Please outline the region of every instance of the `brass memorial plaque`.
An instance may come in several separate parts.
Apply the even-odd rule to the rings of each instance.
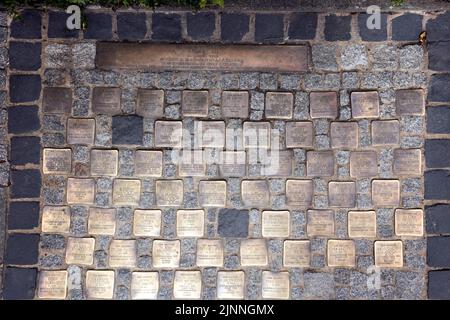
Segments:
[[[194,91],[184,90],[182,93],[182,112],[183,116],[190,117],[208,117],[209,99],[209,91]]]
[[[397,236],[404,236],[419,237],[423,236],[424,222],[423,211],[420,209],[396,209],[395,214],[395,232]]]
[[[334,176],[334,155],[332,151],[307,151],[307,176]]]
[[[60,87],[45,87],[43,90],[43,110],[45,113],[64,114],[70,114],[72,107],[72,91],[70,88]]]
[[[115,234],[116,224],[116,208],[90,208],[89,211],[88,229],[88,233],[94,235],[109,235],[113,236]]]
[[[96,176],[116,176],[118,169],[118,150],[91,150],[91,175]]]
[[[398,268],[403,267],[403,246],[402,241],[375,241],[374,245],[375,257],[375,266],[382,268]]]
[[[142,117],[151,118],[158,118],[163,117],[164,113],[164,90],[139,89],[137,96],[137,108],[136,113]]]
[[[289,299],[290,294],[290,290],[289,273],[287,272],[280,272],[262,271],[262,298],[267,299]]]
[[[271,126],[269,122],[247,122],[249,121],[243,123],[243,144],[245,148],[270,148]]]
[[[64,271],[47,271],[41,270],[39,276],[38,297],[41,299],[57,299],[61,300],[66,298],[67,286],[67,271],[63,270]]]
[[[179,267],[180,259],[180,240],[154,240],[153,243],[152,257],[153,259],[153,267],[158,268],[170,268]]]
[[[265,115],[267,119],[292,119],[294,97],[292,93],[286,92],[267,92],[266,95]]]
[[[333,267],[354,267],[356,260],[356,254],[355,245],[353,240],[328,240],[327,251],[327,256],[328,266]]]
[[[338,110],[337,93],[335,92],[310,92],[310,112],[311,118],[329,118],[333,119],[337,118],[338,114]]]
[[[262,211],[262,236],[265,237],[275,238],[278,237],[289,237],[290,233],[290,211]]]
[[[157,180],[156,183],[156,201],[158,206],[180,206],[183,202],[183,180]]]
[[[348,233],[349,237],[354,238],[359,238],[357,237],[366,238],[372,238],[376,237],[376,215],[375,211],[348,211]]]
[[[141,180],[118,179],[114,179],[113,196],[113,203],[116,205],[138,205],[140,200],[141,184]]]
[[[144,210],[136,209],[134,212],[133,231],[134,235],[138,237],[159,237],[161,234],[161,210]]]
[[[283,265],[286,267],[309,267],[310,265],[311,254],[310,251],[310,240],[284,240],[283,261]]]
[[[115,268],[120,268],[127,267],[132,268],[136,266],[136,240],[112,240],[110,245],[109,254],[109,266]]]
[[[182,137],[183,133],[182,126],[182,121],[155,121],[155,147],[174,148],[180,148],[182,145]]]
[[[159,276],[158,272],[133,272],[131,282],[131,299],[136,300],[153,299],[157,299],[159,287]]]
[[[330,126],[331,146],[333,148],[354,149],[358,147],[359,139],[359,131],[357,122],[332,122]]]
[[[246,172],[246,151],[222,151],[221,154],[221,160],[219,164],[219,168],[221,176],[228,177],[238,177],[245,176]]]
[[[411,175],[420,176],[422,172],[422,151],[419,149],[407,149],[409,150],[401,149],[395,149],[394,152],[393,173],[397,175]]]
[[[227,194],[226,185],[226,181],[200,181],[199,186],[199,200],[200,206],[205,207],[224,207],[226,204],[226,198]]]
[[[92,97],[92,111],[97,114],[103,114],[110,115],[121,114],[121,89],[113,87],[94,87]]]
[[[84,145],[94,145],[95,129],[95,119],[81,119],[69,118],[67,125],[67,143],[77,145],[75,144]]]
[[[217,299],[238,299],[240,300],[244,298],[245,278],[245,273],[242,271],[219,271],[217,274]]]
[[[179,168],[179,175],[183,177],[205,176],[206,166],[206,162],[204,158],[203,150],[185,150],[180,151],[179,164],[178,162]]]
[[[377,91],[369,91],[365,92],[351,92],[351,101],[352,117],[356,119],[363,118],[375,118],[379,117],[379,99]]]
[[[395,99],[396,113],[398,116],[409,115],[416,115],[420,116],[424,115],[425,111],[425,102],[424,91],[421,89],[409,89],[407,90],[397,90]]]
[[[142,44],[99,42],[97,45],[96,66],[101,69],[115,69],[120,68],[155,71],[179,70],[189,71],[198,70],[221,70],[231,72],[239,71],[305,72],[308,68],[307,47],[300,45],[285,45],[281,46],[265,45],[241,45],[237,44],[229,45],[194,44]]]
[[[137,150],[135,154],[135,175],[137,176],[156,177],[160,177],[162,174],[162,165],[163,161],[162,159],[163,155],[162,151],[158,151],[150,150],[152,151],[144,150]]]
[[[400,201],[400,184],[398,180],[372,180],[372,201],[373,205],[378,206],[398,206]]]
[[[351,208],[355,207],[356,203],[356,182],[341,182],[333,181],[329,183],[329,205],[332,207]]]
[[[66,264],[87,265],[93,265],[93,257],[95,242],[95,238],[77,238],[69,237],[67,241],[66,258]]]
[[[224,251],[223,244],[222,240],[204,239],[199,239],[197,242],[197,259],[196,265],[202,267],[222,267],[224,258]]]
[[[290,179],[286,181],[286,201],[288,205],[297,206],[311,206],[312,202],[314,188],[313,187],[313,180],[298,180]]]
[[[372,145],[376,146],[389,145],[396,145],[400,143],[400,128],[399,121],[395,120],[387,120],[383,121],[372,121]]]
[[[198,147],[203,148],[223,148],[225,145],[225,122],[221,121],[198,121],[197,124],[197,139],[198,139],[197,143]]]
[[[88,270],[86,273],[86,291],[88,299],[112,299],[114,290],[114,271],[110,271]]]
[[[334,236],[335,231],[334,212],[331,210],[308,210],[307,215],[307,236],[318,237],[322,236],[326,237],[330,237]]]
[[[201,295],[202,282],[201,273],[200,271],[176,271],[174,279],[173,289],[174,299],[200,299]]]
[[[265,266],[268,264],[267,247],[265,239],[247,239],[241,241],[240,251],[241,263],[242,266]]]
[[[244,118],[244,119],[248,118],[249,112],[249,95],[247,91],[222,91],[222,116],[225,118]]]
[[[72,156],[71,149],[54,149],[44,148],[43,153],[43,174],[67,174],[71,172],[71,158]]]
[[[41,226],[42,232],[47,233],[69,233],[70,227],[70,216],[71,218],[70,209],[68,206],[45,206],[43,209]]]
[[[268,185],[266,180],[243,180],[241,184],[242,200],[245,206],[255,206],[259,208],[269,206],[269,190]]]
[[[377,176],[378,172],[377,153],[374,151],[352,151],[350,155],[350,176],[358,178],[365,177],[370,177]]]
[[[178,210],[177,213],[176,228],[178,237],[202,237],[204,234],[204,210]]]
[[[88,179],[68,178],[67,183],[67,202],[70,204],[93,204],[95,195],[95,183],[94,179]]]
[[[261,175],[268,176],[290,176],[292,173],[292,165],[293,159],[292,150],[271,150],[267,155],[266,159],[263,160],[264,164],[261,169]]]
[[[300,121],[296,122],[286,122],[286,148],[313,148],[313,123],[306,121]]]

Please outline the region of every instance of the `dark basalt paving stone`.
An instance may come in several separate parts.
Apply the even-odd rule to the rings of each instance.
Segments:
[[[441,268],[450,268],[450,255],[446,254],[450,245],[450,237],[427,237],[427,262],[428,266],[432,267]]]
[[[41,88],[41,79],[39,75],[11,75],[9,80],[10,82],[9,86],[10,90],[10,100],[14,103],[31,102],[39,99]]]
[[[450,199],[450,172],[445,170],[434,170],[425,172],[424,178],[425,190],[425,199],[430,200],[432,199],[437,200],[443,200]]]
[[[450,218],[449,220],[450,212],[450,205],[446,204],[438,204],[436,205],[428,206],[425,208],[426,216],[426,229],[427,233],[432,234],[450,234]]]
[[[417,41],[422,30],[422,22],[423,16],[418,14],[406,13],[402,15],[393,19],[392,22],[392,39],[399,41]]]
[[[431,76],[431,81],[429,82],[428,101],[433,102],[450,102],[450,74],[438,74]]]
[[[428,51],[429,60],[428,67],[430,70],[441,71],[450,71],[450,40],[447,41],[437,42],[429,44]]]
[[[11,230],[19,230],[32,229],[39,226],[39,202],[10,202],[9,207],[8,228]]]
[[[177,14],[172,14],[156,13],[152,15],[152,39],[155,40],[164,41],[177,42],[181,41],[181,17]]]
[[[67,19],[70,15],[65,12],[61,11],[50,11],[48,15],[48,38],[74,38],[78,37],[79,31],[77,30],[71,30],[67,29],[66,25]]]
[[[14,41],[9,43],[9,55],[10,67],[13,69],[25,71],[33,71],[38,70],[41,66],[41,43],[19,42]]]
[[[6,268],[4,281],[3,292],[3,298],[7,300],[18,300],[33,299],[35,295],[36,285],[37,271],[38,270],[34,268],[30,269],[21,268],[17,268],[9,267],[11,268]]]
[[[387,40],[387,14],[381,14],[381,22],[380,29],[369,29],[367,26],[367,19],[371,16],[366,14],[359,14],[358,21],[359,33],[363,41],[383,41]]]
[[[430,271],[428,274],[428,298],[433,299],[437,299],[450,300],[450,270],[440,270],[438,271]]]
[[[446,134],[450,134],[450,106],[438,106],[436,107],[427,107],[427,133]]]
[[[351,39],[351,16],[342,16],[330,15],[325,17],[325,40],[330,41],[342,41]]]
[[[245,14],[233,13],[223,13],[221,16],[221,39],[226,42],[236,42],[241,41],[245,34],[249,33],[249,24],[250,20],[249,16]]]
[[[200,12],[198,13],[188,13],[186,17],[187,21],[187,33],[192,39],[197,40],[206,40],[210,38],[213,34],[215,29],[215,14],[212,12]]]
[[[11,37],[21,39],[41,39],[41,25],[42,27],[41,19],[41,15],[40,11],[36,10],[23,10],[18,17],[11,22],[10,31],[11,29]]]
[[[439,15],[434,19],[428,20],[426,25],[427,35],[427,39],[429,42],[446,40],[450,40],[450,11],[443,14]]]
[[[218,232],[221,237],[231,237],[244,238],[248,236],[249,215],[247,210],[225,209],[220,209],[218,217]]]
[[[137,145],[142,145],[143,139],[143,118],[139,116],[133,115],[127,116],[114,116],[112,122],[112,144]]]
[[[14,165],[36,164],[40,163],[40,153],[41,146],[39,137],[20,136],[16,136],[11,138],[11,163]]]
[[[316,34],[317,22],[318,18],[317,17],[317,13],[295,13],[290,16],[288,35],[290,40],[311,40],[315,38]]]
[[[284,28],[283,15],[279,14],[256,14],[255,21],[255,41],[265,43],[277,43],[283,41],[284,33]]]
[[[40,121],[38,113],[39,109],[37,106],[12,106],[8,108],[8,132],[11,133],[17,134],[35,131],[40,129]]]
[[[11,171],[11,198],[36,198],[40,196],[41,182],[41,174],[39,170],[31,169],[24,170],[15,170]]]
[[[38,247],[40,236],[37,234],[24,234],[16,233],[8,236],[7,243],[5,259],[5,263],[11,265],[33,265],[38,262],[38,258],[39,252]]]
[[[119,39],[124,40],[139,40],[144,39],[147,31],[146,20],[147,18],[145,13],[134,13],[122,12],[117,14],[117,23],[118,33]]]
[[[87,29],[84,33],[84,38],[89,39],[106,40],[110,40],[112,37],[112,17],[110,14],[102,13],[94,13],[86,13],[85,16],[87,20]]]
[[[450,140],[446,139],[429,139],[425,141],[425,145],[426,165],[429,168],[445,168],[450,167]]]

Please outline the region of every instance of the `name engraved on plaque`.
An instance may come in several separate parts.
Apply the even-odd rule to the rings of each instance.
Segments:
[[[290,292],[289,279],[289,272],[280,272],[262,271],[262,298],[267,299],[289,299]]]
[[[176,223],[177,235],[179,237],[202,237],[204,233],[204,210],[177,210],[177,219]]]
[[[355,151],[350,153],[350,176],[359,178],[360,177],[370,177],[378,175],[377,153],[374,151]]]
[[[155,146],[157,147],[180,148],[182,145],[182,121],[156,121],[155,126]]]
[[[245,148],[270,148],[270,142],[271,132],[270,134],[271,127],[269,122],[244,122],[243,127],[243,144]]]
[[[162,174],[162,151],[157,151],[137,150],[135,154],[135,176],[141,176],[160,177]]]
[[[206,166],[206,162],[203,156],[203,150],[183,150],[180,152],[179,167],[179,175],[185,177],[201,176],[205,176]]]
[[[313,180],[296,180],[290,179],[286,181],[286,200],[288,205],[297,206],[309,206],[312,204],[313,192]]]
[[[262,211],[262,237],[289,237],[290,233],[290,215],[289,211]]]
[[[110,245],[109,256],[109,263],[110,267],[128,267],[132,268],[136,266],[136,240],[112,240]]]
[[[286,267],[310,267],[310,255],[311,257],[310,248],[310,241],[306,240],[284,240],[283,261],[283,265]]]
[[[71,149],[53,149],[45,148],[43,151],[43,174],[67,174],[71,172]]]
[[[382,268],[394,268],[403,267],[403,246],[402,241],[375,241],[374,247],[375,255],[375,266]]]
[[[156,183],[156,200],[158,206],[180,206],[183,202],[183,180],[157,180]]]
[[[88,229],[88,233],[94,235],[114,235],[116,227],[116,208],[90,208],[89,211]]]
[[[334,156],[332,151],[307,151],[307,176],[334,176]]]
[[[221,154],[221,160],[219,164],[219,169],[222,176],[229,177],[238,177],[245,176],[246,172],[246,151],[222,151]]]
[[[110,271],[88,270],[86,273],[86,291],[88,299],[109,299],[113,298],[114,284],[114,271]]]
[[[399,144],[400,138],[400,128],[399,121],[395,120],[389,120],[385,121],[372,121],[372,144],[376,146],[381,145],[395,145]]]
[[[372,180],[372,201],[373,205],[378,206],[398,206],[400,201],[400,185],[398,180]]]
[[[131,282],[131,299],[135,300],[146,299],[157,299],[158,292],[159,288],[159,276],[158,272],[133,272]]]
[[[47,233],[69,233],[70,227],[70,208],[67,206],[60,206],[56,207],[50,206],[45,206],[43,209],[41,226],[42,232]]]
[[[267,92],[266,95],[266,99],[265,114],[267,119],[288,119],[292,118],[293,108],[293,102],[294,98],[292,93],[284,92]]]
[[[245,273],[242,271],[219,271],[217,274],[217,299],[244,299],[245,277]]]
[[[67,202],[70,204],[94,204],[95,188],[95,183],[94,179],[88,179],[68,178],[67,183]]]
[[[70,88],[58,87],[47,87],[43,89],[43,109],[45,113],[64,114],[70,114],[72,106],[72,92]]]
[[[413,90],[397,90],[396,93],[395,102],[396,110],[396,114],[400,116],[407,115],[416,115],[420,116],[425,114],[425,104],[424,91],[421,89],[415,89]]]
[[[201,283],[202,285],[201,272],[199,271],[176,271],[175,273],[173,289],[174,299],[200,299],[201,293]]]
[[[222,240],[199,239],[197,242],[197,261],[196,266],[213,267],[222,267],[223,265],[224,254],[223,250],[223,244]]]
[[[116,179],[114,180],[113,195],[113,203],[116,205],[138,205],[140,200],[141,180]]]
[[[351,92],[351,99],[352,117],[356,119],[361,118],[377,118],[379,115],[379,101],[378,92],[374,91],[370,91],[366,92]]]
[[[394,155],[393,170],[394,174],[399,175],[417,175],[417,176],[421,175],[422,169],[422,151],[419,149],[409,149],[407,150],[399,149],[394,150]]]
[[[337,92],[310,92],[310,112],[311,118],[329,118],[334,119],[338,116]]]
[[[227,196],[226,187],[226,181],[200,181],[199,186],[199,200],[200,206],[209,207],[224,207],[226,204],[226,194]]]
[[[369,238],[376,237],[376,215],[375,211],[348,211],[348,233],[349,237],[356,238],[360,237]]]
[[[156,237],[160,236],[161,232],[161,210],[144,210],[136,209],[134,212],[133,231],[134,235],[138,237]]]
[[[40,271],[39,276],[38,297],[41,299],[65,299],[67,290],[67,271]]]
[[[358,123],[356,122],[332,122],[330,127],[331,143],[332,148],[343,148],[354,149],[358,147],[359,136]]]
[[[354,267],[356,258],[355,257],[355,245],[353,240],[328,240],[327,250],[327,254],[328,266],[335,267]]]
[[[68,238],[67,242],[66,257],[66,264],[90,265],[94,264],[93,263],[93,255],[95,243],[95,238]]]
[[[209,101],[209,95],[208,91],[192,91],[186,90],[182,92],[182,110],[183,116],[198,117],[207,117],[208,113]]]
[[[91,174],[95,176],[113,176],[117,175],[118,167],[118,150],[91,150]]]
[[[179,266],[180,258],[180,240],[154,240],[153,243],[152,257],[153,259],[153,267],[158,268],[173,268]]]
[[[423,211],[419,209],[396,209],[395,214],[395,232],[397,236],[404,236],[419,237],[423,236],[424,223],[423,220]]]
[[[198,147],[203,148],[223,148],[225,145],[225,122],[221,121],[198,121],[197,124],[197,136],[198,138],[197,143]]]
[[[95,119],[79,119],[69,118],[67,125],[67,143],[69,144],[90,145],[94,145],[95,129]]]
[[[120,109],[121,101],[121,89],[112,87],[95,87],[93,90],[92,104],[92,108],[94,113],[101,114],[112,115],[121,113],[121,107]]]
[[[240,249],[241,263],[242,266],[265,266],[268,264],[267,249],[266,241],[263,239],[248,239],[242,241]]]
[[[351,208],[355,207],[356,203],[356,186],[355,182],[336,182],[334,181],[329,183],[329,205],[332,207],[336,207]]]
[[[305,121],[301,121],[297,122],[286,122],[286,148],[296,148],[313,147],[313,123]]]
[[[261,175],[270,176],[287,176],[291,175],[292,169],[292,150],[271,150],[267,155],[266,159],[263,160],[264,164],[261,169]]]
[[[267,207],[269,204],[269,190],[267,182],[264,180],[244,180],[241,185],[242,195],[242,200],[246,206],[250,206]]]
[[[223,117],[228,118],[248,118],[249,110],[249,97],[248,92],[244,91],[223,91],[222,96],[222,113]]]
[[[161,90],[139,89],[137,96],[137,109],[136,113],[142,117],[153,118],[161,118],[164,114],[164,92],[165,91]]]
[[[315,237],[316,236],[322,236],[329,237],[334,236],[335,231],[334,214],[333,210],[308,210],[307,215],[307,235]]]

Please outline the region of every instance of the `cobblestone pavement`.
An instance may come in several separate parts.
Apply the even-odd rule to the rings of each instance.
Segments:
[[[66,13],[59,11],[22,10],[22,19],[14,20],[0,12],[0,187],[0,231],[7,245],[0,241],[4,299],[168,299],[181,298],[204,299],[407,299],[450,298],[448,287],[450,258],[441,251],[450,244],[448,215],[450,194],[449,161],[450,106],[449,43],[450,12],[393,12],[382,14],[380,30],[368,30],[366,13],[229,12],[183,12],[117,11],[93,9],[86,11],[88,26],[83,32],[65,30]],[[124,69],[146,55],[116,55],[120,46],[110,45],[103,50],[105,41],[116,43],[205,43],[287,45],[305,48],[298,70],[276,72],[269,67],[283,62],[268,59],[265,70],[239,71],[178,70]],[[271,166],[274,140],[280,142],[280,166]],[[181,157],[198,156],[202,161],[193,165],[177,162],[175,154]],[[178,154],[178,146],[192,143],[198,151]],[[222,162],[226,157],[245,160],[234,166]],[[250,132],[257,129],[266,134],[254,141]],[[419,34],[426,29],[428,43],[420,43]],[[204,137],[198,145],[190,138]]]

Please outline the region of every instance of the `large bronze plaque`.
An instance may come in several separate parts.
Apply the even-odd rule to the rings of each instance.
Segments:
[[[159,288],[159,276],[158,272],[133,272],[131,282],[131,299],[135,300],[152,299],[157,299],[158,292]]]
[[[136,113],[142,117],[153,118],[161,118],[164,114],[164,90],[139,89],[138,91],[137,104],[137,108]]]
[[[354,267],[356,260],[356,254],[355,245],[353,240],[328,240],[327,250],[327,254],[328,266],[333,267]]]
[[[110,245],[109,254],[109,265],[114,268],[117,267],[127,267],[132,268],[136,266],[136,240],[112,240]]]
[[[400,184],[398,180],[372,180],[372,201],[373,205],[378,206],[398,206],[400,201]]]
[[[72,157],[71,149],[53,149],[45,148],[43,151],[43,170],[44,174],[67,174],[71,172],[71,155]]]
[[[334,155],[332,151],[307,151],[307,176],[334,176]]]
[[[93,257],[95,242],[95,238],[68,238],[67,242],[66,257],[66,264],[90,265],[94,264],[93,263]]]
[[[265,114],[267,119],[288,119],[292,118],[293,107],[293,103],[294,99],[292,93],[284,92],[268,92],[266,95],[266,99]]]
[[[96,270],[88,270],[86,273],[86,291],[88,299],[112,299],[114,290],[114,271],[100,270],[102,271]]]
[[[118,169],[118,150],[91,150],[91,175],[96,176],[116,176]]]
[[[222,96],[222,116],[226,118],[247,118],[249,113],[249,95],[247,91],[223,91]]]
[[[289,276],[289,272],[280,272],[262,271],[262,298],[267,299],[289,299],[290,293]]]
[[[423,236],[424,221],[423,215],[423,211],[420,209],[396,209],[395,214],[395,232],[397,236],[406,236],[419,237]]]
[[[376,215],[375,211],[348,211],[348,233],[349,237],[355,238],[359,237],[368,238],[376,237]]]
[[[192,44],[142,44],[112,43],[102,42],[97,44],[96,63],[97,67],[104,69],[130,68],[140,70],[182,70],[187,71],[200,70],[245,71],[302,72],[307,71],[308,65],[307,47],[300,45],[285,45],[281,46],[265,45],[214,45]]]
[[[394,155],[393,170],[394,174],[399,175],[411,175],[420,176],[422,171],[422,151],[419,149],[409,149],[407,150],[401,149],[394,150]]]
[[[162,165],[163,161],[162,158],[163,154],[162,151],[158,151],[150,150],[152,151],[144,150],[137,150],[135,154],[135,176],[156,177],[160,177],[162,174]]]
[[[180,206],[183,202],[183,180],[157,180],[156,183],[156,199],[158,206]]]
[[[245,176],[246,172],[246,151],[222,151],[221,154],[221,160],[219,164],[219,169],[222,176],[227,177],[238,177]]]
[[[95,195],[95,183],[94,179],[88,179],[68,178],[67,183],[67,202],[70,204],[93,204]]]
[[[185,90],[182,94],[182,110],[183,116],[190,117],[207,117],[208,113],[209,101],[209,95],[208,91],[193,91]]]
[[[309,148],[313,146],[313,123],[308,121],[301,121],[297,122],[286,122],[286,148]]]
[[[424,91],[421,89],[415,89],[413,90],[400,90],[396,91],[395,103],[396,109],[396,113],[398,116],[409,115],[424,115],[425,109],[425,104]]]
[[[133,232],[135,236],[140,237],[156,237],[160,236],[161,232],[161,210],[140,210],[138,209],[134,211]]]
[[[244,299],[245,277],[245,273],[242,271],[219,271],[217,274],[217,299]]]
[[[222,240],[208,239],[199,239],[197,242],[197,261],[196,265],[202,267],[200,266],[207,267],[222,267],[223,265],[224,253],[223,244]]]
[[[288,205],[297,206],[309,206],[312,204],[313,192],[313,180],[296,180],[290,179],[286,181],[286,200]]]
[[[311,118],[329,118],[334,119],[337,117],[338,113],[337,92],[310,92],[310,112]]]
[[[330,237],[334,236],[335,230],[334,212],[331,210],[308,210],[307,215],[307,236],[317,237],[323,236],[326,237]]]
[[[255,206],[259,208],[263,207],[267,207],[269,204],[269,190],[268,186],[267,181],[263,180],[244,180],[241,185],[242,199],[246,206]]]
[[[141,180],[116,179],[114,180],[113,197],[113,203],[116,205],[137,205],[139,204],[141,188]]]
[[[359,138],[358,129],[358,122],[332,122],[330,127],[331,143],[332,148],[354,149],[358,147]]]
[[[399,121],[395,120],[389,120],[385,121],[372,121],[372,143],[374,146],[391,145],[395,145],[399,144],[400,140],[400,128]]]
[[[392,268],[403,267],[403,246],[402,241],[375,241],[374,247],[375,255],[375,266],[382,268]]]
[[[95,127],[95,119],[81,119],[69,118],[67,125],[67,144],[94,145]]]
[[[45,113],[66,114],[70,114],[72,106],[72,92],[70,88],[58,87],[46,87],[43,91],[43,109]]]
[[[178,210],[177,215],[176,228],[178,237],[202,237],[204,234],[204,210]]]
[[[334,181],[329,183],[329,205],[332,207],[353,208],[356,204],[356,186],[355,182],[340,182]]]
[[[350,155],[350,176],[358,178],[365,177],[370,177],[377,176],[378,172],[377,157],[377,153],[374,151],[353,151]]]
[[[310,240],[284,240],[283,261],[283,265],[286,267],[310,267]]]
[[[290,233],[290,215],[289,211],[263,211],[262,216],[262,236],[272,238],[281,237],[281,238],[285,237],[289,237]]]
[[[41,299],[65,299],[67,290],[67,271],[43,271],[45,270],[39,272],[39,280],[38,297]]]
[[[198,121],[197,124],[197,146],[201,148],[223,148],[225,145],[225,122],[221,121]]]
[[[42,232],[47,233],[69,233],[70,227],[70,208],[67,206],[45,206],[43,209],[42,218],[41,229],[42,227]]]
[[[200,299],[201,295],[202,282],[201,275],[201,271],[176,271],[174,279],[173,289],[174,299]]]
[[[265,266],[268,264],[267,247],[265,239],[248,239],[242,241],[240,246],[241,266]]]
[[[152,257],[153,259],[153,267],[158,268],[171,268],[178,267],[180,262],[180,240],[154,240],[153,243]]]
[[[90,208],[89,211],[88,229],[88,233],[94,235],[109,235],[113,236],[115,234],[116,224],[116,208]]]
[[[351,99],[352,117],[356,119],[363,118],[375,118],[379,117],[379,99],[377,91],[370,91],[366,92],[351,92]]]
[[[155,126],[155,146],[159,147],[178,148],[182,146],[182,135],[183,137],[182,122],[180,121],[156,121]]]
[[[243,144],[245,148],[270,148],[271,127],[269,122],[250,122],[246,121],[248,122],[244,122],[243,129]]]
[[[121,113],[121,89],[113,87],[96,87],[93,89],[92,106],[93,112],[99,114],[113,115]]]

